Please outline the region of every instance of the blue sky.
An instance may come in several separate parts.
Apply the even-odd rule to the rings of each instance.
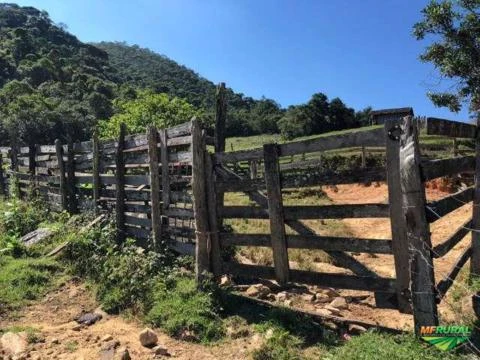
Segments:
[[[33,6],[47,11],[55,22],[66,23],[70,32],[83,41],[123,41],[149,48],[187,66],[206,78],[216,83],[223,81],[234,90],[256,98],[263,96],[274,99],[283,106],[306,102],[314,92],[323,92],[331,98],[339,97],[350,106],[360,109],[370,105],[377,108],[412,106],[417,114],[460,120],[468,120],[467,110],[457,114],[434,107],[426,96],[427,90],[438,90],[450,85],[441,81],[432,65],[421,63],[417,58],[428,42],[417,42],[411,34],[413,24],[421,18],[420,12],[428,0],[407,1],[403,0],[174,0],[21,0],[17,4]]]

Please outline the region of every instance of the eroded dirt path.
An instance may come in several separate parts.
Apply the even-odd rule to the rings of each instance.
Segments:
[[[43,359],[82,360],[101,359],[101,349],[110,343],[105,338],[107,334],[120,343],[116,351],[117,353],[113,359],[119,359],[119,350],[127,347],[132,360],[149,359],[155,358],[151,350],[142,346],[137,336],[144,327],[140,322],[134,319],[128,320],[119,316],[104,315],[103,319],[92,325],[78,330],[74,330],[77,325],[73,320],[77,314],[83,311],[92,311],[98,307],[91,294],[82,283],[68,282],[57,290],[50,293],[42,300],[25,308],[11,317],[0,319],[0,328],[5,329],[15,326],[32,327],[39,330],[39,337],[45,341],[28,345],[28,359]],[[256,335],[234,340],[227,340],[215,345],[204,345],[175,340],[155,329],[159,339],[158,343],[167,347],[172,359],[247,359],[254,348],[260,346],[262,340]]]

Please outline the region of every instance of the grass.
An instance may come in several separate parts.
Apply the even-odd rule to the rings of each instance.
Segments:
[[[224,333],[224,327],[216,309],[216,305],[211,293],[207,292],[199,292],[196,282],[193,278],[185,277],[178,277],[170,282],[164,282],[157,285],[153,292],[154,302],[151,309],[146,316],[146,320],[155,326],[163,328],[169,335],[182,338],[186,336],[192,340],[207,343],[217,340],[223,337]]]
[[[4,329],[0,329],[0,334],[9,332],[16,333],[25,332],[27,336],[27,342],[31,344],[36,343],[43,341],[43,337],[41,336],[41,332],[39,328],[28,326],[14,326]]]
[[[45,294],[51,287],[53,283],[53,275],[57,275],[62,274],[62,266],[54,260],[44,259],[23,258],[17,259],[9,257],[0,257],[0,290],[0,310],[14,309],[20,307],[30,300],[36,300]]]

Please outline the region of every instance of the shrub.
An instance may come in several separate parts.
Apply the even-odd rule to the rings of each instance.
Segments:
[[[258,349],[254,350],[253,355],[252,353],[253,360],[301,360],[302,358],[300,350],[301,340],[280,327],[270,327],[267,331],[267,338],[263,345]]]

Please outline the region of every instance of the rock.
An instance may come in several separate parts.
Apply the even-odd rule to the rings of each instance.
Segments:
[[[337,316],[341,316],[341,311],[338,309],[330,305],[326,305],[328,306],[325,306],[325,310],[326,309],[332,313],[333,315]]]
[[[108,315],[101,307],[97,307],[93,312],[94,314],[102,316],[101,317],[101,319],[105,319],[109,316]]]
[[[232,282],[230,278],[226,275],[223,275],[220,280],[220,286],[225,287],[232,286]]]
[[[246,291],[247,296],[256,297],[261,298],[259,299],[266,298],[271,292],[271,290],[266,286],[262,284],[257,284],[250,286]]]
[[[348,309],[348,305],[344,297],[336,297],[329,305],[340,310],[343,310]]]
[[[83,324],[76,324],[72,326],[71,330],[76,331],[80,331],[84,326]]]
[[[270,328],[266,331],[265,335],[265,339],[267,339],[267,340],[272,338],[274,335],[274,330],[271,328]]]
[[[56,338],[52,338],[54,339],[51,339],[50,343],[54,345],[56,345],[60,343],[60,341]]]
[[[317,310],[316,308],[316,313],[317,313],[321,316],[331,316],[332,314],[333,313],[329,310],[324,308],[318,308]]]
[[[292,305],[292,300],[290,299],[284,301],[284,306],[289,307],[293,306]]]
[[[316,298],[314,294],[303,294],[302,297],[303,300],[309,302],[313,302],[315,299]]]
[[[167,348],[161,345],[157,345],[159,346],[155,346],[152,350],[152,352],[156,355],[168,356],[170,355]]]
[[[139,336],[139,340],[143,347],[152,347],[156,345],[158,341],[158,337],[154,331],[149,328],[146,328],[140,332]]]
[[[100,348],[105,351],[113,349],[114,350],[118,347],[120,346],[120,341],[116,340],[112,340],[107,342]]]
[[[323,288],[325,289],[321,289],[320,292],[330,297],[330,298],[339,297],[340,295],[337,291],[331,288]]]
[[[362,326],[354,324],[350,324],[348,328],[349,332],[350,333],[354,335],[359,335],[367,331],[367,329]]]
[[[331,297],[330,297],[326,294],[322,292],[317,292],[315,295],[315,300],[313,300],[317,303],[326,303],[331,301]]]
[[[113,348],[109,348],[111,349],[102,349],[99,354],[100,356],[100,360],[114,360],[115,354],[115,349]]]
[[[122,360],[131,360],[131,358],[130,354],[128,350],[128,348],[121,348],[123,349],[119,349],[118,353],[117,351],[117,357],[116,355],[115,359]]]
[[[77,319],[76,318],[77,323],[82,324],[89,326],[102,319],[102,315],[95,313],[86,313],[82,315]]]
[[[7,354],[18,355],[25,352],[27,348],[28,344],[27,336],[26,332],[12,333],[14,332],[8,332],[3,334],[0,340],[1,347],[4,349]]]
[[[185,341],[194,342],[199,340],[198,336],[195,335],[195,333],[189,330],[184,329],[180,334],[179,337],[180,340]]]
[[[69,290],[68,295],[69,298],[73,298],[77,296],[78,296],[78,290],[75,288],[71,288],[73,289]]]
[[[228,326],[226,329],[226,335],[232,339],[236,339],[245,337],[249,336],[250,332],[248,326]]]
[[[289,299],[290,298],[290,294],[285,291],[283,291],[276,294],[276,300],[280,302],[282,302]]]
[[[103,342],[107,342],[113,340],[113,336],[108,334],[104,336],[101,340]]]

